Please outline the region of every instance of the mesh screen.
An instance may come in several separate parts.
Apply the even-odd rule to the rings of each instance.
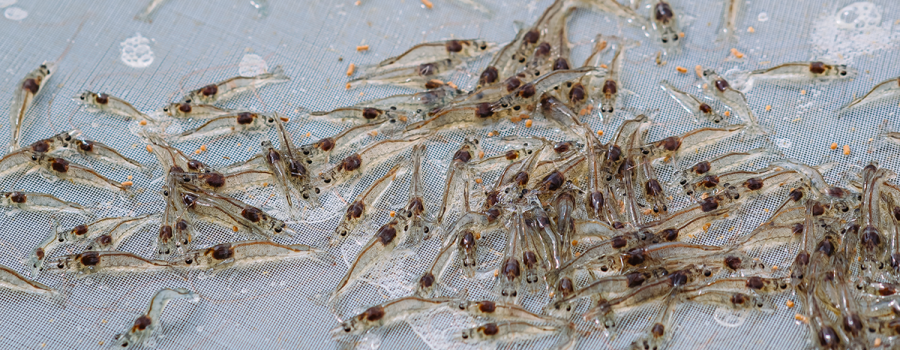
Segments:
[[[145,164],[157,163],[135,134],[140,125],[83,111],[70,99],[84,89],[120,96],[145,112],[154,110],[198,86],[237,75],[257,54],[271,69],[280,64],[293,80],[233,99],[223,106],[278,111],[292,118],[287,127],[299,145],[336,133],[348,125],[305,119],[305,111],[331,109],[410,90],[385,86],[345,90],[347,64],[370,65],[419,43],[448,38],[481,38],[500,43],[513,39],[518,23],[532,23],[552,0],[477,0],[491,10],[489,15],[475,10],[464,1],[432,0],[433,9],[413,0],[286,1],[256,2],[269,10],[264,17],[248,0],[227,0],[214,3],[174,0],[165,2],[149,24],[131,19],[146,5],[141,1],[22,1],[0,21],[0,66],[4,67],[0,96],[10,96],[20,78],[45,60],[58,62],[58,70],[29,113],[22,145],[73,128]],[[698,93],[694,66],[712,67],[723,73],[816,58],[849,63],[861,72],[853,81],[826,84],[758,83],[747,96],[763,125],[772,129],[771,142],[727,139],[679,162],[681,166],[727,152],[767,146],[809,164],[837,161],[838,167],[825,175],[827,180],[840,183],[872,159],[891,169],[900,170],[895,147],[874,140],[882,122],[899,127],[897,99],[861,108],[839,118],[834,110],[880,81],[897,76],[900,2],[886,0],[858,3],[856,12],[840,14],[852,1],[747,1],[737,20],[738,41],[726,44],[714,40],[722,15],[722,0],[672,1],[686,36],[682,52],[665,58],[666,65],[656,65],[658,47],[638,28],[608,14],[577,10],[571,17],[569,31],[574,63],[585,60],[598,33],[642,42],[628,51],[620,85],[627,89],[622,110],[608,123],[588,117],[591,128],[604,131],[607,142],[623,119],[646,111],[655,121],[647,139],[654,140],[696,128],[691,117],[657,86],[664,78],[683,90]],[[327,331],[339,324],[323,301],[374,230],[407,201],[409,170],[393,183],[377,205],[378,211],[340,247],[332,249],[336,264],[331,266],[305,260],[263,264],[214,274],[161,273],[67,279],[45,274],[38,281],[64,290],[68,296],[64,308],[37,297],[0,290],[5,306],[0,313],[0,343],[9,348],[93,348],[108,344],[143,311],[159,288],[185,287],[202,294],[202,303],[172,302],[163,317],[161,330],[148,345],[160,348],[309,348],[334,345]],[[798,348],[807,343],[807,326],[794,320],[796,310],[783,306],[795,296],[785,293],[775,298],[776,312],[737,314],[710,306],[684,304],[675,309],[672,348]],[[49,183],[36,174],[10,176],[0,181],[1,188],[43,192],[97,208],[98,216],[120,216],[159,212],[163,208],[158,169],[150,176],[75,157],[71,158],[119,182],[131,175],[139,195],[127,202],[110,193],[64,182]],[[435,238],[418,247],[402,246],[351,289],[338,311],[347,316],[371,305],[412,293],[417,276],[432,262],[441,244]],[[557,129],[506,121],[482,130],[454,130],[429,143],[425,165],[427,209],[437,211],[449,158],[466,136],[479,137],[488,155],[498,154],[505,147],[487,133],[543,136],[556,140],[563,138]],[[450,340],[473,321],[441,309],[411,318],[407,324],[367,335],[357,344],[363,348],[445,348],[462,345]],[[409,149],[367,170],[358,182],[323,194],[323,205],[287,222],[299,234],[278,242],[323,245],[338,222],[345,203],[409,154]],[[22,261],[49,233],[51,217],[65,225],[81,224],[79,216],[20,212],[0,217],[0,263],[26,274]],[[455,261],[444,279],[449,284],[441,293],[451,296],[465,289],[471,299],[492,298],[493,272],[500,260],[505,231],[483,233],[477,278],[461,278]],[[643,333],[662,305],[652,303],[621,315],[617,334],[608,334],[579,320],[579,348],[623,348]],[[196,158],[213,165],[226,165],[255,156],[261,138],[277,139],[272,133],[238,135],[181,143],[176,146],[189,154],[207,146]],[[741,215],[719,223],[693,241],[705,244],[722,244],[762,223],[785,195],[786,190],[756,199]],[[272,185],[237,196],[284,219],[284,204]],[[153,256],[156,228],[150,224],[119,248],[148,257]],[[196,247],[237,239],[229,229],[203,223],[196,229]],[[788,266],[794,252],[788,246],[755,253],[769,265]],[[482,59],[453,74],[453,82],[464,88],[471,87],[485,63]],[[536,312],[550,299],[531,295],[523,299],[524,306]],[[688,198],[668,188],[675,198],[670,211],[686,207]],[[546,339],[520,347],[550,347],[555,340]],[[674,167],[659,168],[661,179],[670,179]],[[54,255],[77,252],[77,245],[58,250]],[[745,55],[740,60],[729,53],[732,46]],[[1,98],[0,110],[8,110],[8,98]],[[3,123],[0,134],[9,135],[9,124]],[[357,45],[369,45],[369,51],[357,52]],[[841,146],[849,145],[850,155],[842,155]],[[391,136],[379,133],[371,142]],[[851,26],[835,25],[837,17]]]

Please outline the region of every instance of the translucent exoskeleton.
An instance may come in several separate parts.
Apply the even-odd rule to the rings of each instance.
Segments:
[[[678,23],[678,19],[671,5],[667,1],[659,0],[651,8],[651,24],[658,36],[657,40],[667,53],[677,50],[680,46],[681,39],[680,35],[681,31]]]
[[[159,112],[173,118],[180,119],[212,119],[227,114],[235,113],[234,111],[206,104],[195,104],[184,102],[179,102],[177,103],[171,103],[161,108]]]
[[[403,238],[409,238],[412,244],[416,245],[431,237],[433,226],[428,225],[434,221],[429,218],[428,209],[425,200],[424,188],[425,184],[424,174],[422,168],[425,158],[426,146],[423,144],[418,144],[413,147],[411,158],[410,158],[412,170],[408,202],[405,208],[398,213],[402,221]]]
[[[346,182],[362,172],[363,168],[372,167],[389,159],[394,154],[403,150],[407,147],[419,142],[428,135],[423,136],[415,136],[405,139],[390,139],[377,142],[355,152],[347,156],[337,164],[328,168],[319,175],[319,180],[326,186],[331,187],[339,185]]]
[[[134,17],[134,19],[150,23],[152,22],[152,18],[159,9],[164,4],[170,0],[150,0],[146,6],[137,14]]]
[[[16,210],[33,211],[46,211],[70,213],[80,214],[86,216],[91,215],[91,210],[77,203],[62,200],[49,194],[33,192],[12,191],[14,192],[0,192],[0,206],[12,207]],[[6,214],[13,214],[11,212]]]
[[[390,58],[373,67],[365,68],[361,70],[362,75],[347,82],[351,88],[371,84],[381,85],[386,84],[415,87],[421,86],[429,80],[441,77],[452,70],[464,64],[467,60],[488,52],[492,45],[486,42],[477,40],[451,40],[446,42],[426,43],[417,45],[399,56]]]
[[[387,120],[380,120],[352,127],[336,135],[322,138],[318,141],[298,147],[300,151],[306,157],[310,159],[317,160],[323,157],[330,155],[332,151],[339,147],[343,149],[350,149],[358,146],[364,138],[369,137],[373,133],[377,134],[380,128],[387,125]]]
[[[269,241],[241,241],[232,243],[223,243],[208,248],[195,250],[188,252],[172,266],[215,272],[230,268],[258,264],[273,261],[280,261],[292,259],[310,259],[320,261],[318,257],[324,253],[307,245],[302,244],[284,245]]]
[[[87,251],[79,254],[62,256],[51,261],[46,264],[47,270],[51,272],[59,272],[77,274],[81,276],[85,275],[101,273],[107,274],[126,273],[141,273],[167,270],[170,266],[168,262],[157,260],[149,260],[128,252],[112,251]]]
[[[490,344],[494,345],[500,343],[523,342],[550,336],[559,336],[560,338],[553,347],[560,349],[568,348],[574,345],[575,337],[575,329],[573,324],[543,326],[523,321],[504,321],[487,323],[473,328],[463,330],[460,336],[461,340],[465,343],[484,344]]]
[[[20,137],[27,113],[36,98],[43,89],[52,75],[56,70],[56,64],[52,62],[44,62],[37,68],[27,74],[18,84],[14,90],[12,99],[10,103],[10,114],[9,125],[11,133],[9,148],[10,153],[20,148]]]
[[[49,181],[64,180],[81,185],[99,188],[115,192],[127,192],[128,188],[124,186],[120,183],[107,178],[88,168],[72,163],[65,159],[40,154],[32,153],[31,156],[34,162]]]
[[[136,318],[133,324],[122,333],[115,335],[116,348],[125,349],[129,349],[142,346],[160,326],[160,319],[167,304],[171,301],[177,299],[187,299],[192,302],[199,301],[199,295],[184,288],[168,289],[162,289],[155,293],[151,300],[147,312]]]
[[[736,40],[736,29],[738,17],[741,13],[744,6],[744,1],[740,0],[723,0],[723,15],[721,23],[719,24],[718,35],[718,39],[727,42],[734,40]]]
[[[111,147],[99,142],[82,138],[80,131],[76,129],[66,133],[68,136],[61,145],[65,150],[69,150],[86,157],[99,160],[113,165],[131,169],[145,170],[145,167],[137,161],[123,155]]]
[[[722,122],[724,117],[714,109],[706,102],[695,96],[678,89],[672,85],[667,81],[663,80],[660,84],[661,88],[674,99],[686,110],[694,116],[694,122],[699,124],[701,119],[718,124]]]
[[[401,168],[401,164],[397,164],[385,175],[373,182],[365,191],[361,193],[348,205],[342,218],[330,240],[330,245],[335,246],[340,245],[361,222],[370,216],[375,204],[381,196],[393,182],[398,170]]]
[[[286,82],[291,79],[284,74],[284,69],[280,66],[276,66],[272,71],[249,77],[241,76],[233,77],[217,83],[207,85],[192,91],[182,99],[183,102],[201,104],[213,104],[225,101],[239,94],[257,89],[265,85]]]
[[[0,288],[32,294],[45,295],[45,296],[56,297],[59,293],[52,288],[43,284],[28,279],[8,267],[0,265]]]
[[[208,120],[199,127],[185,131],[172,137],[171,140],[175,142],[181,142],[201,138],[207,138],[247,132],[261,132],[275,125],[275,116],[270,114],[242,111],[224,114]]]
[[[417,313],[430,310],[447,303],[449,299],[427,299],[413,296],[394,299],[384,303],[370,307],[360,314],[351,317],[340,323],[342,324],[330,332],[333,339],[339,339],[347,337],[359,336],[372,329],[378,327],[388,327],[404,321],[409,317]]]
[[[406,237],[398,237],[398,219],[394,219],[383,225],[376,231],[374,236],[365,244],[357,257],[350,267],[347,273],[337,285],[329,298],[329,303],[337,303],[339,298],[351,284],[355,282],[379,262],[388,260],[391,253],[400,241]]]
[[[140,111],[128,102],[124,100],[106,93],[97,93],[87,90],[72,99],[84,106],[87,111],[95,113],[107,113],[117,115],[125,118],[125,120],[145,120],[152,123],[158,123],[157,119],[151,117]]]
[[[755,70],[748,73],[745,81],[740,88],[743,93],[747,93],[753,86],[756,81],[770,81],[776,83],[811,82],[821,82],[837,80],[852,79],[858,75],[858,71],[854,68],[841,64],[836,64],[819,61],[805,61],[801,62],[793,62],[783,63],[774,67]]]
[[[227,227],[242,229],[251,234],[269,238],[278,235],[289,235],[289,230],[283,221],[275,218],[260,209],[233,198],[210,192],[188,184],[182,184],[180,188],[181,198],[186,210],[205,219]]]
[[[900,77],[892,78],[879,83],[864,95],[860,97],[856,98],[840,109],[840,115],[855,107],[876,102],[881,100],[893,98],[900,95]]]
[[[744,94],[731,87],[727,80],[718,75],[714,70],[708,69],[703,71],[703,77],[706,83],[706,92],[713,96],[725,105],[741,118],[745,127],[744,130],[744,139],[750,139],[768,134],[768,130],[760,125],[757,118],[750,107]],[[740,0],[727,0],[739,4]]]

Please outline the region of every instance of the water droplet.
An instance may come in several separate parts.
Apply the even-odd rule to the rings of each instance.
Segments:
[[[264,73],[268,71],[268,67],[266,63],[260,56],[253,54],[245,54],[242,58],[239,64],[239,75],[247,77],[252,77]]]
[[[4,16],[8,19],[16,21],[20,21],[24,19],[28,16],[28,12],[18,7],[8,7],[4,12]]]
[[[778,138],[774,140],[776,145],[777,146],[781,148],[789,148],[792,146],[792,142],[790,139],[784,138]]]
[[[135,36],[127,39],[120,44],[121,48],[121,60],[127,65],[134,68],[144,68],[149,66],[154,60],[154,54],[150,46],[150,40],[141,36],[138,32]]]
[[[760,22],[764,22],[768,21],[769,17],[767,13],[766,12],[762,12],[758,14],[757,20]]]
[[[720,325],[724,327],[732,328],[741,326],[745,321],[748,314],[747,310],[737,310],[725,307],[718,307],[714,312],[713,316],[715,321]]]
[[[17,3],[17,0],[0,0],[0,8],[4,8],[12,5]]]

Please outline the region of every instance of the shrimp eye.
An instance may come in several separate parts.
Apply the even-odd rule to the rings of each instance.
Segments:
[[[667,43],[669,41],[667,39],[663,38],[662,41],[663,43]]]
[[[274,123],[276,121],[272,118],[269,118],[268,122],[270,123]]]
[[[352,329],[350,327],[346,327],[346,326],[342,329],[346,332],[351,332]]]
[[[168,109],[170,108],[167,107],[163,108],[164,113],[165,112],[167,112],[170,110]]]
[[[81,96],[80,97],[81,100],[85,100],[85,98],[83,95]]]
[[[677,41],[679,38],[679,36],[677,35],[673,37],[673,41]]]
[[[189,103],[188,104],[192,102],[192,100],[191,99],[187,99],[186,98],[185,103]]]
[[[468,339],[468,335],[464,333],[462,335],[463,340],[464,339]]]
[[[193,260],[191,259],[187,259],[186,258],[185,263],[190,264],[194,263],[193,262]]]
[[[168,196],[169,194],[170,193],[166,190],[163,191],[164,196]]]
[[[274,231],[278,233],[282,232],[282,228],[275,228]]]
[[[71,141],[71,135],[69,135],[67,134],[64,140],[67,141]]]
[[[37,156],[35,155],[33,155],[31,156],[32,160],[36,161],[37,160]]]
[[[58,268],[63,268],[64,266],[65,265],[61,262],[60,261],[57,265]]]
[[[842,76],[846,76],[847,74],[847,72],[845,71],[841,71],[840,74]]]
[[[481,50],[485,50],[487,47],[488,46],[484,44],[483,43],[480,47]]]
[[[128,342],[123,342],[121,346],[124,348],[126,348],[128,346]]]

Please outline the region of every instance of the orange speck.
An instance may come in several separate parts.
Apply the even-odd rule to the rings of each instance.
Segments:
[[[578,240],[572,240],[572,243],[571,241],[572,246],[577,246],[578,244]]]
[[[233,226],[232,228],[234,232],[238,232],[238,228],[237,226]]]
[[[356,50],[360,52],[363,51],[367,51],[369,49],[369,45],[361,45],[356,47]]]
[[[683,38],[685,37],[685,33],[684,32],[680,32],[678,33],[679,37]]]
[[[281,121],[284,122],[289,122],[290,119],[287,117],[280,117]]]
[[[553,298],[553,297],[555,294],[556,293],[552,291],[548,293],[548,297]]]
[[[476,232],[474,235],[474,237],[477,239],[475,240],[479,240],[481,237],[481,236],[480,232]]]
[[[447,81],[449,82],[445,83],[452,88],[454,89],[458,89],[458,87],[455,83]]]
[[[873,342],[874,347],[880,347],[882,345],[882,341],[881,338],[876,338]]]
[[[391,216],[389,217],[393,217],[397,214],[396,213],[395,211],[390,211],[389,215]]]
[[[202,150],[198,149],[194,151],[195,154],[199,154],[202,152],[200,151]]]
[[[762,209],[767,213],[769,212],[769,209],[767,208]]]
[[[484,157],[484,153],[483,151],[479,151],[478,154],[479,159],[483,159]]]
[[[600,41],[596,46],[596,51],[600,51],[604,50],[607,46],[607,41],[603,40],[604,41]]]
[[[346,72],[347,76],[351,76],[354,73],[355,69],[355,64],[351,63],[350,63]]]
[[[583,254],[580,252],[575,252],[574,256],[575,255],[577,257],[578,257]]]
[[[499,276],[499,270],[494,270],[494,277],[495,277]]]
[[[844,145],[843,148],[843,154],[846,155],[850,155],[851,151],[850,150],[850,146],[848,145]]]
[[[126,187],[134,185],[132,181],[124,181],[126,182],[122,182],[121,185]]]
[[[603,130],[598,130],[597,132],[598,136],[602,136],[604,134]]]
[[[148,145],[147,144],[146,149],[148,152],[152,152],[152,147],[151,145]]]
[[[494,133],[492,132],[490,132],[486,135],[489,137],[493,137],[494,135]]]
[[[605,64],[600,64],[600,67],[606,69],[609,67]]]
[[[680,66],[677,66],[676,69],[678,72],[683,74],[688,72],[688,69]]]
[[[698,78],[702,78],[702,75],[703,69],[701,65],[697,65],[693,68],[695,69],[695,74],[696,74]]]
[[[533,121],[529,119],[529,120],[526,121],[525,126],[529,128],[532,127]]]
[[[766,111],[770,111],[772,108],[772,106],[770,105],[766,105],[765,109]]]
[[[796,314],[795,317],[795,319],[804,323],[808,323],[808,318],[800,314]]]
[[[444,85],[444,83],[440,80],[436,79],[432,79],[428,81],[428,83],[436,85]]]
[[[838,145],[836,142],[835,142],[830,145],[830,149],[833,150],[837,149]]]
[[[647,209],[643,209],[642,212],[643,215],[650,215],[652,212],[653,211],[649,208],[645,208]]]
[[[510,118],[510,121],[514,123],[519,123],[517,122],[521,121],[521,117],[517,115],[515,115]]]
[[[369,135],[373,137],[376,137],[378,135],[378,131],[376,130],[372,130],[374,131],[369,132]]]
[[[345,86],[345,87],[348,91],[351,87],[351,84],[348,82]]]
[[[732,48],[730,51],[732,55],[739,59],[744,57],[744,54],[740,52],[735,48]]]
[[[201,145],[200,148],[201,151],[205,151],[207,150],[207,146],[205,145]]]
[[[405,115],[400,115],[398,119],[402,122],[407,122],[408,119],[407,118]]]
[[[353,4],[356,6],[360,6],[361,2],[360,0],[357,1]]]
[[[706,223],[705,225],[704,223],[703,230],[705,231],[709,231],[707,230],[711,227],[711,223]]]
[[[237,143],[237,144],[235,145],[239,147],[243,145],[241,143]]]
[[[476,178],[475,181],[476,183],[480,184],[484,181],[480,178]]]
[[[588,112],[588,108],[586,107],[580,110],[578,114],[580,115],[578,116],[583,116],[587,114]]]
[[[773,265],[772,268],[772,270],[777,270],[780,268],[776,265]]]
[[[754,33],[755,31],[754,27],[750,26],[751,27],[748,27],[747,31],[751,33]]]
[[[730,111],[727,111],[727,110],[722,114],[726,117],[729,117],[730,115]]]
[[[708,84],[704,83],[702,86],[703,89],[707,89],[708,88]]]
[[[127,178],[128,180],[132,180],[133,178],[133,176],[132,175],[128,175]]]
[[[802,95],[804,95],[808,92],[805,90],[806,89],[800,91],[801,96]]]
[[[311,137],[311,132],[307,132],[305,136],[307,137]]]
[[[102,345],[100,346],[104,345],[104,341],[100,341],[99,340],[98,345]]]
[[[795,305],[793,301],[789,300],[786,301],[786,306],[789,308],[795,307],[793,306]]]
[[[147,121],[146,120],[142,120],[138,123],[143,126],[146,125],[147,125]]]
[[[433,7],[433,3],[431,1],[427,0],[421,0],[422,4],[429,9],[432,9]]]

